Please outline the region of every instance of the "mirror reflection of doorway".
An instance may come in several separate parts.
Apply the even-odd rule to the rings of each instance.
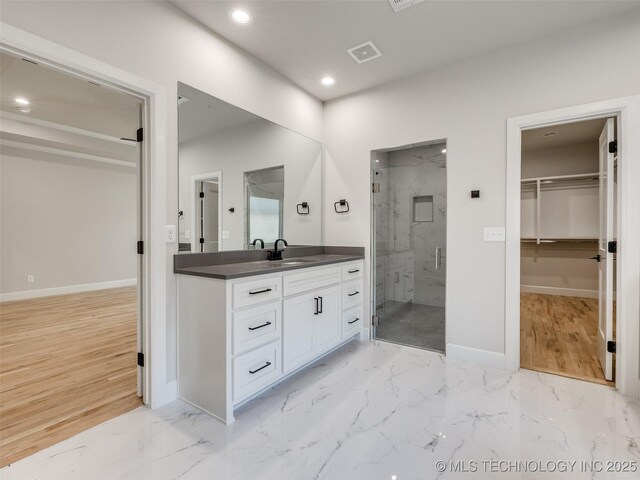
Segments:
[[[213,252],[217,252],[221,250],[221,231],[220,227],[221,207],[220,197],[222,176],[221,172],[213,172],[206,174],[197,176],[192,178],[192,186],[194,205],[193,210],[194,214],[192,230],[195,234],[192,240],[192,251],[206,253]]]

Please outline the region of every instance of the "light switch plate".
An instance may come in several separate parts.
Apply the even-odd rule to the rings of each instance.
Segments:
[[[165,239],[166,243],[172,243],[176,241],[176,226],[174,225],[166,225],[165,228]]]
[[[505,227],[484,227],[484,241],[491,242],[505,242],[506,233],[505,232]]]

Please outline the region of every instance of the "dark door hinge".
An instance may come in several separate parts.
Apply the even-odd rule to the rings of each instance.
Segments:
[[[608,341],[607,344],[607,352],[612,353],[616,353],[616,342],[614,341]]]
[[[137,254],[141,254],[140,255],[144,254],[144,242],[142,241],[137,241]]]
[[[136,141],[138,142],[142,142],[143,140],[143,128],[139,128],[136,133]]]
[[[200,198],[204,198],[205,194],[204,196],[204,192],[199,192],[199,196]]]
[[[609,142],[608,149],[609,153],[617,153],[618,150],[617,145],[617,140],[612,140],[614,141]]]
[[[199,240],[200,245],[201,244],[204,244],[205,239],[201,237]]]
[[[137,365],[141,367],[144,367],[144,355],[142,352],[138,352],[137,355]]]
[[[617,253],[617,241],[609,241],[608,244],[608,252],[611,253]]]

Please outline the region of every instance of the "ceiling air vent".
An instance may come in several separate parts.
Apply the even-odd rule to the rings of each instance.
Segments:
[[[382,55],[379,49],[370,41],[354,47],[348,50],[347,51],[352,58],[358,63],[360,64],[365,62],[379,57]]]
[[[421,3],[426,0],[387,0],[393,9],[396,13],[405,9]]]

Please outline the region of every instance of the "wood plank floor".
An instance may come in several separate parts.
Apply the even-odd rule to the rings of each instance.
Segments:
[[[605,379],[597,355],[598,299],[525,293],[521,293],[521,367],[528,369],[566,376],[603,384],[614,385]]]
[[[9,464],[141,405],[141,400],[137,397],[136,338],[137,303],[135,286],[91,292],[0,303],[0,467]]]

